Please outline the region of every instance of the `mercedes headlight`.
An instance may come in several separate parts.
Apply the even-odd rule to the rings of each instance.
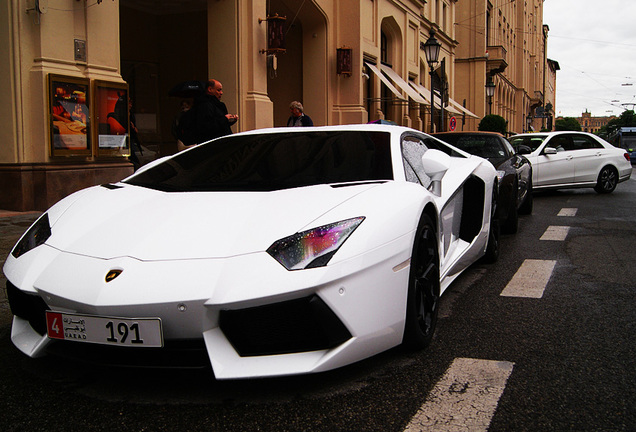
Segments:
[[[358,217],[326,225],[292,235],[274,242],[268,249],[268,253],[288,270],[298,270],[325,266],[341,246],[365,218]]]

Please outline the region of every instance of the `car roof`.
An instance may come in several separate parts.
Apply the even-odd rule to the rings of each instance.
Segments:
[[[454,131],[450,132],[439,132],[431,134],[433,136],[457,135],[491,135],[498,136],[503,138],[504,137],[501,133],[497,132],[487,131]]]
[[[265,134],[272,133],[299,132],[305,132],[305,133],[313,131],[317,132],[332,131],[380,131],[392,133],[397,133],[401,134],[406,132],[422,134],[426,134],[425,132],[419,131],[408,127],[383,124],[351,124],[347,125],[324,126],[306,127],[280,127],[257,129],[241,132],[238,134]]]
[[[588,132],[578,131],[551,131],[547,132],[534,132],[517,134],[512,136],[511,138],[522,136],[529,136],[548,137],[555,136],[563,134],[577,134],[591,136],[596,137],[598,136]]]

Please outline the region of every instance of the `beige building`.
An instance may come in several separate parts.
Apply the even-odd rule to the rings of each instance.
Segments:
[[[595,133],[599,132],[602,127],[607,125],[612,119],[616,119],[616,116],[606,116],[600,117],[596,116],[592,116],[592,114],[586,110],[586,111],[582,113],[580,117],[576,118],[581,126],[581,130],[585,132]]]
[[[560,67],[559,62],[549,59],[547,61],[545,94],[544,96],[545,100],[545,110],[548,117],[546,121],[545,129],[550,130],[554,130],[555,122],[556,92],[556,75]]]
[[[546,81],[546,48],[548,29],[543,23],[543,0],[510,1],[506,0],[458,0],[456,11],[456,36],[458,44],[456,52],[456,74],[458,78],[455,94],[457,100],[466,100],[468,108],[480,117],[490,113],[500,115],[508,121],[508,132],[519,133],[533,128],[539,131],[544,119],[534,118],[536,108],[545,105]],[[486,94],[486,85],[490,79],[494,86],[494,95],[490,99]],[[479,119],[470,119],[467,130],[477,130]]]
[[[462,0],[77,0],[8,0],[0,5],[0,85],[6,97],[1,109],[0,184],[0,208],[19,210],[44,209],[70,193],[86,186],[119,180],[134,171],[126,156],[126,124],[123,131],[112,120],[130,98],[145,159],[172,154],[178,149],[171,127],[182,98],[170,96],[171,89],[183,81],[215,78],[223,82],[224,100],[230,112],[240,115],[233,132],[287,124],[290,101],[300,100],[316,125],[354,124],[384,119],[425,131],[450,129],[452,123],[459,129],[476,129],[476,122],[487,112],[484,88],[487,71],[494,74],[497,88],[492,111],[506,116],[513,130],[521,131],[526,113],[540,102],[545,36],[541,31],[541,1],[513,2]],[[432,32],[442,46],[432,74],[423,49]],[[494,36],[465,32],[487,21]],[[272,27],[271,35],[284,34],[284,46],[278,37],[269,38],[269,25],[282,20],[268,18],[285,17],[282,30]],[[535,37],[526,43],[522,36],[530,29]],[[436,109],[431,123],[431,97]]]

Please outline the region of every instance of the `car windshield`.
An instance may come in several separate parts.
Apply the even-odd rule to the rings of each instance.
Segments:
[[[488,159],[492,162],[505,159],[507,156],[506,151],[500,139],[495,136],[480,134],[457,134],[445,134],[441,139],[456,147],[469,153],[475,155]]]
[[[168,192],[209,191],[270,191],[322,184],[393,180],[393,175],[390,151],[390,133],[375,131],[305,131],[242,135],[231,135],[193,148],[129,178],[125,183]]]
[[[510,138],[510,142],[515,150],[518,151],[518,146],[523,145],[529,147],[533,152],[540,146],[547,137],[547,135],[532,135],[530,136],[518,136]]]

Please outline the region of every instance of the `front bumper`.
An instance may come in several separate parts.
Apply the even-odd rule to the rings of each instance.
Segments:
[[[93,352],[95,359],[108,359],[107,363],[130,363],[139,365],[173,351],[197,357],[197,361],[176,362],[176,366],[201,364],[195,352],[204,353],[217,378],[241,378],[296,374],[323,371],[349,364],[398,345],[402,340],[409,266],[397,266],[409,260],[412,238],[405,236],[382,247],[341,263],[311,270],[287,271],[265,253],[248,255],[219,260],[143,262],[129,258],[105,260],[73,255],[43,245],[17,260],[10,257],[5,265],[10,303],[14,316],[11,340],[25,354],[36,357],[50,353],[82,358]],[[147,348],[115,347],[68,341],[54,341],[46,337],[45,309],[63,312],[102,316],[129,317],[158,317],[162,320],[165,348]],[[104,275],[112,268],[123,269],[122,275],[110,283],[104,282]]]

